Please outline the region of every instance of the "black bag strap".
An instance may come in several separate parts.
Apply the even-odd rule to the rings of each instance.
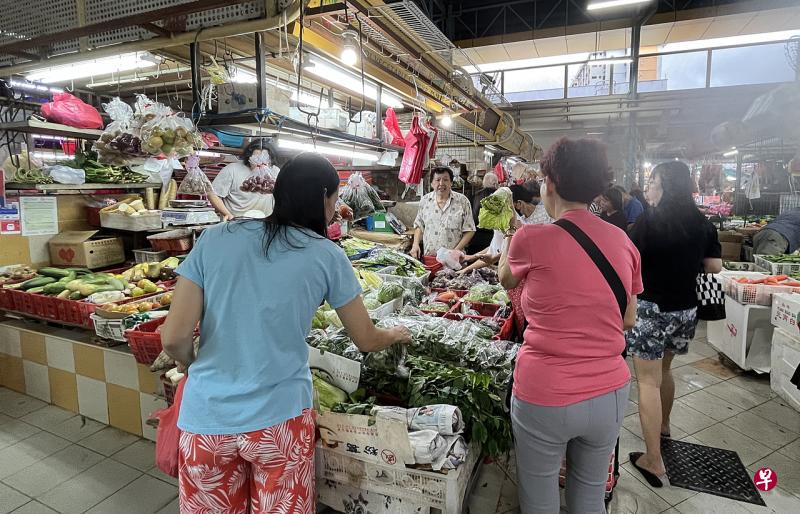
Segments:
[[[611,264],[602,252],[586,233],[571,221],[562,218],[553,223],[560,227],[570,234],[589,256],[605,278],[617,301],[623,321],[624,320],[628,302],[628,295],[621,280]]]

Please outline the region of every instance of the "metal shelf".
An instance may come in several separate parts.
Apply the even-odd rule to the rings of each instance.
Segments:
[[[0,131],[6,131],[28,133],[46,135],[69,138],[73,138],[91,140],[98,140],[103,131],[101,130],[75,128],[64,125],[33,120],[24,121],[5,123],[0,124]]]
[[[118,184],[91,184],[72,185],[62,184],[27,184],[10,182],[6,184],[6,189],[20,191],[33,190],[45,192],[68,191],[84,191],[107,190],[141,190],[149,188],[158,189],[162,188],[162,183],[140,183]]]

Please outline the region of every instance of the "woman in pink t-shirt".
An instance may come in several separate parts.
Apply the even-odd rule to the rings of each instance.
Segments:
[[[591,214],[587,206],[607,188],[610,179],[605,149],[599,142],[590,140],[571,141],[565,138],[552,145],[542,162],[542,198],[549,215],[559,221],[552,225],[523,226],[504,246],[499,269],[501,283],[509,290],[524,281],[522,304],[528,326],[525,332],[525,341],[517,356],[511,414],[515,438],[521,509],[523,513],[557,513],[559,509],[558,477],[562,456],[567,456],[566,496],[569,511],[583,514],[605,513],[603,500],[610,456],[615,446],[628,398],[630,373],[621,355],[625,347],[623,329],[635,325],[637,294],[642,291],[639,253],[624,232]],[[572,235],[558,223],[577,227],[597,246],[621,282],[627,299],[624,318],[611,286],[593,260]]]

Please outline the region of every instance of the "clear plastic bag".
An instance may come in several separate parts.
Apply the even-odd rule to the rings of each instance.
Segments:
[[[185,167],[187,172],[186,176],[181,183],[177,191],[177,195],[205,195],[212,190],[212,185],[210,181],[203,171],[199,167],[199,156],[193,155],[186,159]]]
[[[461,251],[442,248],[437,251],[436,259],[441,264],[450,269],[458,271],[462,268],[461,259],[466,255]]]
[[[348,182],[341,194],[341,200],[353,210],[355,220],[362,219],[376,212],[384,212],[385,209],[377,193],[366,181],[363,177],[360,172],[355,172],[349,177]]]
[[[101,105],[112,121],[106,127],[104,132],[113,133],[131,132],[134,114],[132,108],[118,97],[114,97],[110,102]]]
[[[275,183],[275,179],[272,175],[271,162],[268,152],[263,151],[258,154],[252,155],[249,159],[249,163],[254,172],[245,180],[240,187],[241,191],[265,194],[273,194]]]
[[[80,185],[85,183],[85,170],[73,168],[61,165],[56,165],[47,168],[46,170],[49,176],[56,182],[61,184]]]

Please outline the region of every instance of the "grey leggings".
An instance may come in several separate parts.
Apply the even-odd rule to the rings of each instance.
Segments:
[[[572,514],[605,514],[604,493],[608,475],[609,461],[623,420],[629,392],[629,385],[604,395],[564,407],[545,407],[532,404],[513,398],[511,413],[515,442],[521,514],[558,514],[560,506],[558,478],[562,459],[565,454],[567,458],[566,497],[568,510]]]

